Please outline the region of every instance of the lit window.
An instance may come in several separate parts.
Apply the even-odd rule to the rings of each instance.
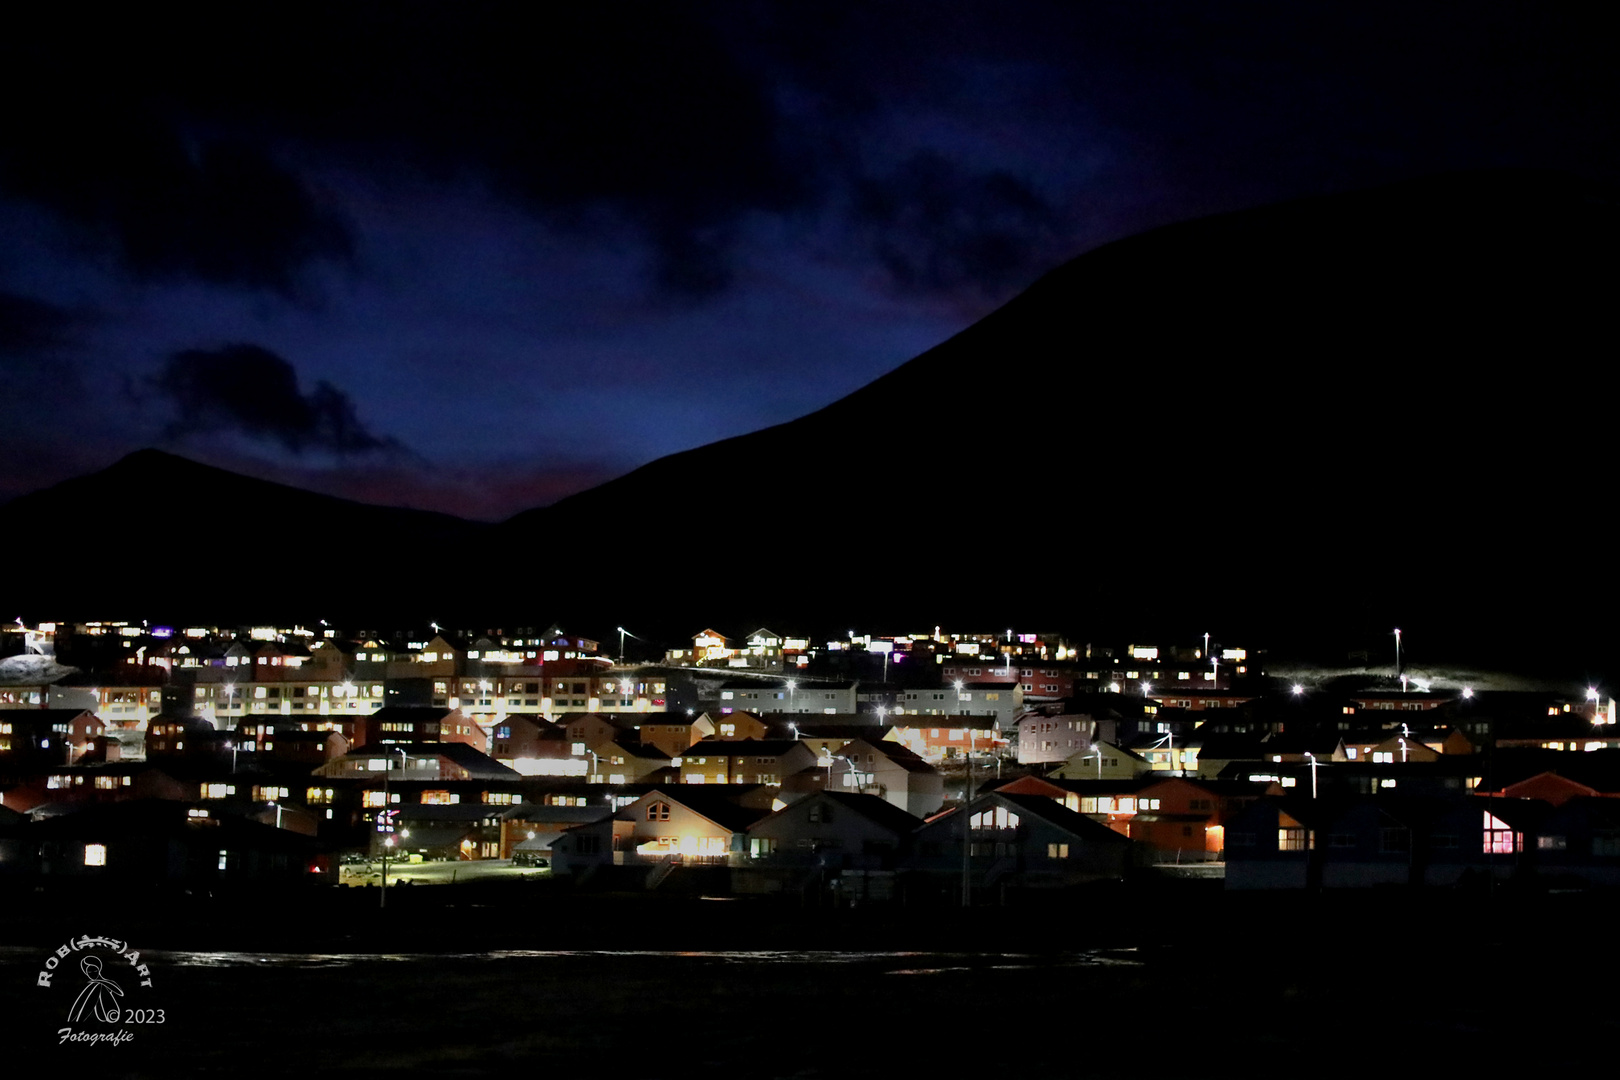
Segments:
[[[86,844],[84,848],[84,866],[106,866],[106,847],[102,844]]]

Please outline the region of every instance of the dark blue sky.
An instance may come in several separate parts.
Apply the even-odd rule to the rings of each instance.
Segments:
[[[143,445],[332,493],[497,519],[604,480],[661,455],[790,419],[848,393],[966,325],[1063,260],[1113,238],[1200,214],[1459,168],[1533,165],[1615,180],[1615,82],[1610,29],[1569,8],[1480,3],[1438,13],[1407,4],[932,4],[713,5],[231,4],[209,13],[64,5],[18,21],[0,42],[0,86],[7,102],[0,158],[0,499],[100,467]],[[1022,400],[1013,363],[963,395]],[[880,461],[881,432],[845,449]],[[819,463],[783,463],[789,478]]]

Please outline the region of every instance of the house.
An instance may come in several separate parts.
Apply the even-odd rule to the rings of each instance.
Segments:
[[[500,857],[529,862],[550,859],[550,845],[562,836],[567,829],[599,820],[612,814],[612,807],[599,801],[592,805],[582,798],[577,804],[537,802],[514,806],[501,813],[499,829]]]
[[[1262,889],[1303,889],[1320,884],[1311,856],[1330,812],[1325,803],[1297,796],[1265,797],[1244,808],[1227,820],[1225,833],[1226,861],[1225,889],[1235,891]]]
[[[672,769],[673,758],[657,748],[626,740],[604,743],[597,751],[588,775],[590,782],[614,785],[637,784],[656,779],[672,783],[679,774]]]
[[[705,725],[710,729],[700,737],[726,740],[763,739],[782,736],[773,736],[770,725],[761,717],[750,712],[722,710],[717,714],[703,713],[695,723],[700,729]]]
[[[1023,711],[1023,690],[1017,682],[960,681],[938,689],[910,690],[902,692],[897,698],[895,715],[918,716],[954,715],[993,717],[998,731],[1011,731],[1016,717]]]
[[[336,730],[307,730],[311,725],[308,719],[266,718],[251,718],[238,724],[231,734],[229,746],[235,749],[238,762],[244,769],[257,765],[272,768],[278,765],[298,765],[308,769],[340,757],[353,747],[350,740]]]
[[[829,892],[845,901],[892,899],[897,855],[923,820],[874,795],[824,791],[811,794],[751,824],[747,829],[746,860],[733,863],[733,890],[738,893],[802,892],[812,885],[821,894]],[[858,888],[839,890],[840,880],[850,871],[860,872],[849,877]]]
[[[786,713],[827,715],[854,714],[857,710],[857,683],[853,681],[757,680],[736,679],[725,682],[719,687],[719,706],[722,714],[729,710],[739,710],[761,715]]]
[[[410,744],[428,742],[462,743],[481,752],[488,751],[488,740],[484,732],[470,716],[459,708],[440,706],[386,706],[368,716],[363,728],[363,740],[380,744]]]
[[[525,775],[584,775],[584,763],[573,751],[574,747],[565,730],[542,717],[519,714],[508,714],[495,722],[490,729],[491,757]]]
[[[171,716],[166,714],[149,723],[144,739],[144,758],[149,761],[173,764],[184,762],[194,766],[205,766],[233,759],[234,741],[229,732],[216,730],[208,721],[195,717]]]
[[[372,854],[380,854],[388,839],[393,839],[392,852],[400,856],[419,855],[427,859],[467,861],[502,857],[503,848],[501,822],[505,807],[474,802],[443,803],[418,801],[414,804],[403,804],[393,819],[394,833],[372,832]]]
[[[728,666],[755,670],[781,672],[784,666],[783,637],[766,628],[759,628],[747,636],[745,647],[736,651],[728,660]]]
[[[564,713],[555,718],[557,725],[564,731],[572,754],[577,757],[583,757],[590,752],[600,752],[600,748],[609,743],[637,737],[637,725],[632,718],[616,715],[591,712],[587,713]]]
[[[1085,779],[1126,780],[1150,771],[1150,765],[1145,759],[1125,748],[1099,740],[1089,747],[1072,755],[1048,775],[1054,779]]]
[[[1087,751],[1095,740],[1097,733],[1097,722],[1088,714],[1038,711],[1025,713],[1016,720],[1016,756],[1019,764],[1048,764],[1066,761],[1076,753]]]
[[[803,742],[792,740],[741,740],[707,739],[691,745],[682,756],[671,763],[679,769],[682,784],[781,784],[784,777],[815,765],[818,759]]]
[[[35,820],[30,827],[30,843],[36,846],[39,874],[53,882],[72,881],[110,890],[163,886],[213,889],[238,883],[258,887],[269,884],[293,885],[312,878],[311,869],[317,869],[315,842],[309,837],[235,816],[217,816],[196,804],[165,800],[146,800],[92,806]]]
[[[963,877],[964,820],[970,835],[967,875],[969,889],[976,894],[990,891],[1048,889],[1123,879],[1131,862],[1131,844],[1125,837],[1044,797],[991,791],[973,799],[966,808],[956,808],[928,820],[914,835],[911,848],[901,863],[916,874],[932,879],[935,890],[948,897],[954,893]]]
[[[899,742],[883,739],[855,738],[846,743],[833,755],[845,765],[833,768],[833,783],[841,790],[878,796],[896,807],[920,819],[938,811],[944,800],[944,779],[937,769]]]
[[[69,708],[0,709],[0,773],[14,775],[34,771],[38,768],[67,764],[85,755],[103,733],[105,725],[95,713],[87,709]]]
[[[665,663],[672,666],[727,666],[734,653],[727,638],[712,629],[705,629],[693,636],[693,645],[691,649],[670,650],[666,652]]]
[[[631,866],[649,870],[657,863],[669,860],[726,865],[732,853],[744,854],[747,826],[765,816],[766,811],[745,807],[717,792],[672,786],[653,790],[609,816],[568,829],[551,845],[553,874],[584,876],[587,872],[609,866]]]
[[[1535,872],[1539,841],[1550,807],[1536,801],[1459,795],[1316,799],[1296,794],[1279,798],[1265,797],[1229,818],[1226,828],[1226,889],[1362,888],[1380,885],[1458,885],[1471,878],[1503,878]]]
[[[359,779],[379,783],[385,775],[391,780],[410,781],[487,780],[511,783],[521,779],[519,774],[465,743],[457,742],[422,742],[418,743],[380,744],[357,747],[341,757],[313,770],[312,776],[335,779]]]
[[[908,715],[905,719],[892,725],[890,738],[897,741],[928,762],[937,764],[943,761],[991,752],[1001,752],[1008,744],[993,719],[952,715],[927,716],[919,723],[913,723]]]
[[[138,761],[112,762],[66,766],[28,776],[4,793],[4,805],[14,810],[26,812],[45,805],[60,804],[83,805],[149,799],[192,800],[198,796],[198,784],[178,779],[154,763]]]
[[[715,724],[707,715],[695,718],[664,715],[645,719],[638,732],[642,745],[656,748],[672,758],[679,756],[690,746],[701,739],[717,734]],[[754,737],[763,737],[765,733],[763,722]],[[737,721],[731,721],[735,732]]]

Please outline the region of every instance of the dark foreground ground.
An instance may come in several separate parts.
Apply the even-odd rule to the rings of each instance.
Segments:
[[[1541,1069],[1590,1068],[1606,1061],[1620,1025],[1600,983],[1615,958],[1609,895],[1388,893],[1354,897],[1230,897],[1206,888],[1079,894],[1047,907],[845,911],[698,899],[571,895],[555,890],[512,889],[459,893],[447,888],[392,898],[384,916],[360,890],[314,903],[276,896],[182,899],[150,904],[10,896],[0,956],[0,1004],[13,1053],[74,1076],[318,1076],[781,1077],[914,1076],[1036,1069],[1054,1076],[1182,1077],[1261,1072],[1414,1075],[1441,1069],[1467,1074],[1529,1059]],[[151,966],[153,988],[129,993],[165,1009],[165,1023],[128,1028],[136,1038],[120,1046],[56,1044],[71,993],[37,989],[35,975],[52,947],[87,933],[128,938]]]

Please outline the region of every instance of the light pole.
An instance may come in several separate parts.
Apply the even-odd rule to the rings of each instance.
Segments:
[[[282,805],[277,801],[271,800],[268,805],[276,807],[276,821],[275,826],[278,830],[281,829],[282,811]]]
[[[796,680],[787,680],[787,686],[790,696],[790,713],[796,713],[795,701],[796,685]]]
[[[1313,753],[1306,751],[1306,755],[1309,761],[1311,772],[1312,796],[1313,801],[1317,798],[1317,771],[1318,763]]]
[[[394,843],[392,833],[385,837],[382,854],[382,874],[379,901],[379,908],[385,908],[388,870],[388,852]],[[391,757],[387,758],[390,768],[384,769],[384,798],[382,818],[392,828],[389,812],[391,805],[389,794],[388,781],[391,770]],[[401,754],[402,762],[402,773],[406,771],[408,766],[408,758],[404,749],[396,746],[392,750]]]
[[[624,662],[624,644],[627,631],[621,625],[616,628],[620,638],[619,661],[621,666]]]
[[[1401,631],[1398,627],[1393,630],[1395,641],[1396,667],[1396,673],[1398,677],[1401,673]]]

